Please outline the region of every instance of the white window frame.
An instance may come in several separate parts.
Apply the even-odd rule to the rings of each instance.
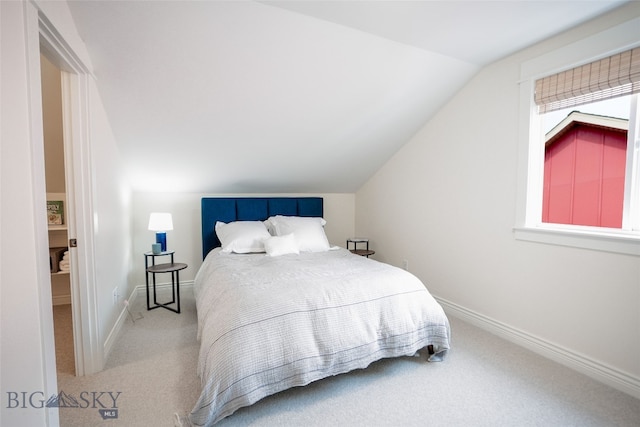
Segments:
[[[537,79],[571,68],[607,57],[640,45],[640,18],[636,18],[526,62],[521,65],[520,96],[519,148],[516,223],[514,229],[515,239],[556,245],[567,246],[640,256],[640,125],[636,119],[634,129],[629,129],[629,137],[634,141],[627,153],[627,164],[635,165],[631,173],[626,173],[623,215],[623,229],[618,229],[558,224],[542,223],[542,212],[544,169],[544,142],[540,117],[536,112],[534,97],[534,86]],[[637,117],[637,110],[630,112]]]

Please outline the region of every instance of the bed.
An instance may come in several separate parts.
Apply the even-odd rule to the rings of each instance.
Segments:
[[[192,425],[210,426],[241,408],[250,405],[267,396],[331,376],[363,368],[379,359],[420,354],[430,361],[441,361],[449,348],[450,330],[448,321],[441,307],[417,278],[404,270],[354,254],[343,248],[330,246],[324,234],[323,199],[315,197],[279,198],[202,198],[203,263],[194,281],[200,345],[198,371],[202,384],[202,392],[188,419]]]

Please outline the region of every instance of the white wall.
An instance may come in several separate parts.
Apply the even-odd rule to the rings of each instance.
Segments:
[[[95,240],[96,292],[98,308],[98,325],[103,346],[123,308],[121,301],[114,305],[112,295],[114,288],[118,286],[118,293],[124,297],[129,295],[134,286],[129,281],[131,266],[132,235],[131,230],[131,202],[131,190],[125,178],[123,163],[96,85],[93,81],[90,88],[91,136],[93,183],[93,197]]]
[[[8,408],[7,392],[43,393],[35,396],[46,399],[57,391],[53,337],[50,282],[48,262],[44,167],[44,148],[42,143],[39,56],[37,7],[61,36],[68,47],[90,68],[90,62],[84,46],[77,33],[65,2],[0,2],[1,56],[1,118],[0,195],[0,252],[2,263],[0,274],[0,298],[2,327],[1,346],[1,390],[3,401],[0,417],[0,425],[58,425],[57,411],[33,407],[28,403],[25,408]],[[111,304],[111,289],[116,283],[127,288],[127,277],[130,265],[130,192],[121,178],[119,157],[95,84],[90,82],[88,116],[91,125],[90,134],[93,163],[90,167],[92,176],[94,221],[89,227],[94,230],[94,251],[96,255],[96,292],[99,332],[97,340],[105,340],[107,332],[113,327],[119,308]]]
[[[506,331],[515,340],[518,336],[535,341],[535,348],[546,345],[551,349],[546,354],[575,367],[581,362],[600,380],[611,374],[610,384],[640,397],[640,261],[638,257],[518,241],[513,237],[516,204],[519,86],[520,66],[522,62],[640,14],[640,4],[636,3],[596,21],[486,67],[356,193],[356,234],[368,235],[380,259],[399,266],[404,258],[409,261],[409,270],[421,278],[432,293],[449,304],[459,314],[467,314],[488,328]]]
[[[352,237],[355,229],[354,221],[355,215],[355,194],[211,194],[189,193],[135,192],[133,196],[132,233],[133,237],[132,268],[130,283],[140,286],[145,284],[143,253],[151,250],[151,244],[155,242],[155,232],[147,230],[150,212],[168,212],[172,214],[174,230],[167,232],[167,245],[169,250],[175,250],[175,262],[186,262],[190,267],[180,274],[181,283],[193,280],[198,269],[202,262],[202,248],[200,210],[202,197],[237,197],[294,196],[315,196],[324,198],[324,218],[328,221],[325,230],[331,245],[345,246],[346,238]]]

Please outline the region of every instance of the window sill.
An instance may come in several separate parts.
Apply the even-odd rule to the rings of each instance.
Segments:
[[[597,230],[587,227],[575,227],[575,229],[561,228],[556,228],[551,225],[547,226],[545,223],[545,226],[531,227],[514,227],[514,235],[517,240],[580,248],[600,251],[640,256],[640,233],[636,232],[626,232],[606,229],[604,230]]]

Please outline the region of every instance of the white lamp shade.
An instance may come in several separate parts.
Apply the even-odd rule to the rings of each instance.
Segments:
[[[151,213],[148,226],[148,229],[154,231],[164,231],[173,230],[172,217],[170,213]]]

